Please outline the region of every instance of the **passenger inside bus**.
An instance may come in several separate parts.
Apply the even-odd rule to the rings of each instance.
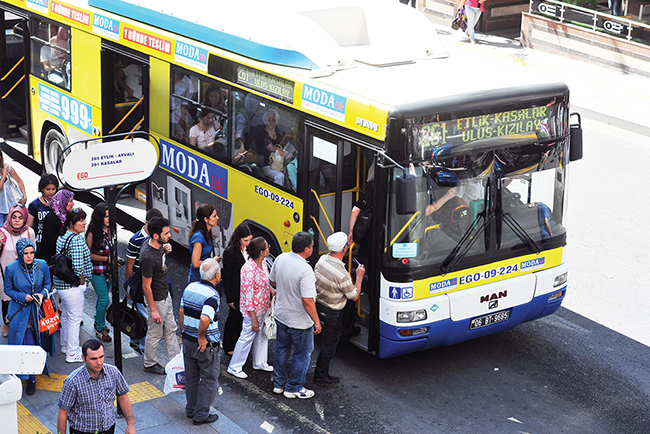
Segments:
[[[123,64],[120,58],[117,63],[117,69],[115,73],[115,80],[117,85],[121,91],[121,100],[125,102],[132,100],[139,100],[142,96],[142,66],[135,63],[130,64],[125,67],[121,67]]]
[[[264,124],[264,129],[258,132],[255,137],[254,144],[254,149],[258,156],[257,164],[261,167],[264,175],[273,180],[273,182],[279,185],[284,185],[284,158],[286,154],[284,147],[288,140],[289,136],[285,137],[278,127],[278,123],[280,119],[279,113],[276,109],[272,108],[266,111],[262,117]]]
[[[189,111],[189,104],[195,92],[195,88],[189,76],[175,70],[173,74],[174,86],[174,90],[171,99],[171,109],[172,135],[180,139],[181,141],[188,142],[188,133],[189,127],[192,123],[191,117]]]
[[[213,150],[213,146],[215,146],[217,132],[215,129],[215,121],[216,113],[205,108],[197,107],[193,109],[196,113],[196,118],[201,119],[189,130],[189,137],[190,145],[203,150]]]

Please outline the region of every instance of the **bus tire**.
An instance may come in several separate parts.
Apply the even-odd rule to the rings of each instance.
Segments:
[[[61,151],[67,147],[69,143],[65,135],[63,135],[57,128],[52,128],[47,133],[44,140],[42,157],[43,156],[43,173],[57,174],[56,165]]]

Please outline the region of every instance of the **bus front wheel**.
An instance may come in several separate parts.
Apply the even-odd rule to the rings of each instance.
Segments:
[[[68,146],[68,140],[61,132],[56,129],[50,129],[47,133],[45,137],[43,149],[43,167],[44,173],[57,174],[56,165],[60,154],[63,149]]]

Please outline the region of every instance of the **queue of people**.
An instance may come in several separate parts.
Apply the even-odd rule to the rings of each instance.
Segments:
[[[323,332],[321,350],[317,360],[313,383],[334,383],[340,380],[331,374],[329,367],[343,332],[344,308],[359,298],[365,268],[359,265],[354,283],[342,259],[348,252],[352,237],[342,232],[333,233],[327,240],[329,253],[322,256],[313,270],[308,260],[313,254],[314,242],[311,234],[299,231],[292,239],[291,252],[281,253],[269,267],[270,245],[264,237],[255,236],[249,224],[243,223],[236,227],[221,260],[215,253],[212,230],[220,220],[213,204],[199,205],[189,239],[190,251],[188,285],[182,292],[178,326],[175,320],[167,262],[170,252],[171,223],[156,208],[147,212],[145,226],[130,239],[127,251],[126,276],[141,272],[144,301],[136,307],[148,321],[147,337],[130,343],[132,348],[143,355],[143,371],[165,375],[165,362],[158,358],[158,344],[164,340],[169,361],[182,352],[185,368],[187,400],[186,415],[197,425],[215,422],[219,416],[208,411],[218,389],[221,346],[230,357],[227,372],[241,379],[247,378],[244,367],[252,351],[252,369],[273,373],[273,393],[289,398],[311,398],[316,394],[305,386],[315,335]],[[60,349],[68,363],[84,363],[65,380],[59,404],[58,427],[64,432],[69,424],[71,432],[112,432],[115,417],[86,419],[82,408],[89,392],[74,385],[91,377],[106,382],[105,387],[118,402],[127,418],[127,432],[135,432],[126,381],[114,367],[104,364],[104,343],[111,342],[111,331],[106,322],[106,311],[110,301],[112,267],[123,263],[112,264],[107,204],[101,203],[95,206],[88,225],[85,210],[74,206],[74,193],[58,189],[58,180],[50,175],[44,175],[39,183],[40,195],[27,208],[20,202],[8,208],[6,223],[0,228],[0,293],[3,315],[2,333],[11,345],[40,345],[51,355],[56,353],[55,335],[42,335],[37,328],[39,305],[56,293],[60,298]],[[97,296],[94,319],[95,338],[80,344],[86,289],[90,283]],[[48,263],[58,253],[70,258],[73,277],[51,275]],[[269,362],[268,338],[262,331],[262,325],[272,315],[278,328],[272,366]],[[222,291],[230,308],[223,336],[217,321]],[[35,394],[35,378],[27,375],[27,394]],[[100,411],[114,413],[108,399]]]

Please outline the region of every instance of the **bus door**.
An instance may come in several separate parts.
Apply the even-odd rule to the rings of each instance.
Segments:
[[[103,135],[141,131],[148,132],[149,124],[149,58],[145,55],[107,41],[102,41],[102,104],[103,110],[102,115]]]
[[[6,138],[19,135],[19,129],[26,126],[28,119],[28,111],[26,93],[26,85],[29,68],[29,37],[23,38],[24,34],[28,32],[27,20],[8,11],[0,9],[0,19],[2,26],[2,34],[0,38],[0,136]],[[31,145],[27,147],[31,155]],[[27,126],[24,133],[30,130]]]
[[[315,265],[320,255],[328,253],[328,249],[326,241],[328,236],[335,232],[342,231],[349,235],[350,214],[357,197],[357,193],[367,171],[364,161],[362,148],[351,141],[332,132],[322,130],[309,126],[308,131],[309,152],[307,209],[305,214],[308,221],[305,225],[314,235],[314,252],[310,260],[311,264]],[[366,331],[372,322],[367,314],[369,310],[368,300],[362,299],[354,306],[356,322],[365,327],[355,343],[367,348],[368,333]],[[357,266],[350,262],[350,257],[345,257],[346,268],[355,270]]]

